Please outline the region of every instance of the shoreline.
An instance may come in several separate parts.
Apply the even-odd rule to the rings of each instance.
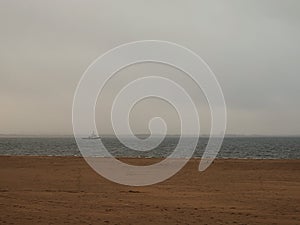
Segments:
[[[83,159],[84,157],[80,155],[1,155],[0,153],[0,158],[7,157],[18,157],[22,158],[23,157],[42,158],[52,158],[50,157],[59,158],[64,158],[62,157],[71,158],[81,158]],[[266,161],[271,160],[285,161],[285,160],[289,161],[298,160],[300,161],[300,158],[250,158],[224,157],[216,157],[214,160],[214,161],[218,160],[268,160]],[[166,158],[167,157],[131,157],[125,156],[123,157],[113,157],[111,158],[122,159],[120,160],[125,159],[147,159],[162,160]],[[199,157],[191,157],[190,160],[200,160],[203,158]],[[91,156],[92,159],[92,157],[97,158],[110,158],[108,157],[103,157],[95,156]],[[174,159],[185,159],[183,158],[171,158]]]

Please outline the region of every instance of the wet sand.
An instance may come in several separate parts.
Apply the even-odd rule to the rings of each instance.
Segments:
[[[144,187],[132,187],[115,184],[98,175],[80,157],[32,157],[0,156],[0,224],[300,224],[300,160],[216,160],[208,170],[199,173],[197,169],[199,160],[192,160],[177,174],[166,181],[155,185]],[[131,164],[145,164],[154,163],[154,159],[129,159]]]

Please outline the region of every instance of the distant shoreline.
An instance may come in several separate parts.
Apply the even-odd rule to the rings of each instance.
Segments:
[[[8,134],[0,134],[0,138],[75,138],[74,135],[28,135]],[[267,138],[286,138],[284,137],[290,138],[288,137],[295,138],[300,138],[300,135],[232,135],[228,134],[230,135],[225,135],[224,138],[260,138],[258,137]],[[107,138],[117,138],[116,136],[112,135],[99,135],[100,137]],[[175,138],[179,138],[181,136],[179,135],[166,135],[165,137]],[[142,134],[138,134],[137,137],[146,137],[150,135]],[[207,138],[210,136],[208,135],[202,135],[198,137],[201,138]],[[196,136],[190,135],[186,135],[182,137],[194,137]],[[126,137],[130,138],[132,136],[125,135],[121,135],[122,137]],[[155,135],[153,136],[162,137],[159,135]],[[82,137],[86,137],[83,134]]]

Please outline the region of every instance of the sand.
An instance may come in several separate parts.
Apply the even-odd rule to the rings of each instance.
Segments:
[[[130,187],[113,183],[96,174],[81,157],[34,157],[0,156],[0,224],[300,224],[300,160],[216,160],[209,169],[201,173],[197,171],[198,160],[193,159],[177,174],[165,182],[145,187]],[[130,159],[131,163],[135,164],[154,163],[152,159]]]

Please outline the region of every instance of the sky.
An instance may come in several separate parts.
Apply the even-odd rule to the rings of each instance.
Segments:
[[[77,84],[87,67],[99,56],[118,45],[139,40],[163,40],[173,42],[187,47],[202,57],[214,72],[223,90],[228,112],[227,134],[254,135],[300,135],[300,62],[300,1],[296,0],[236,0],[220,1],[214,0],[200,1],[100,1],[64,0],[44,1],[32,0],[20,1],[0,1],[0,134],[8,134],[65,135],[72,134],[72,103]],[[201,91],[195,89],[193,83],[183,77],[184,73],[168,66],[146,64],[133,66],[119,72],[99,98],[96,118],[99,133],[108,134],[112,133],[109,117],[109,107],[114,96],[123,85],[138,77],[151,74],[159,74],[176,80],[188,89],[199,110],[202,133],[207,134],[210,128],[210,119],[206,101]],[[157,99],[147,99],[136,106],[132,112],[130,123],[135,133],[148,133],[148,120],[155,116],[162,116],[166,120],[169,134],[177,134],[180,130],[179,117],[170,105]]]

